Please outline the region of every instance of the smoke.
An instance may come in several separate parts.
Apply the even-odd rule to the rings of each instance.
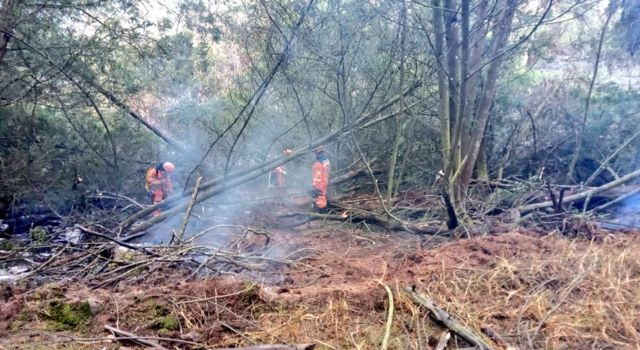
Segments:
[[[624,200],[615,206],[613,210],[610,214],[611,220],[607,221],[600,221],[603,227],[611,229],[640,228],[640,194],[634,194]]]
[[[225,135],[220,134],[234,122],[241,107],[263,77],[251,70],[244,48],[236,44],[233,37],[217,42],[205,42],[195,34],[180,33],[173,36],[163,37],[159,42],[166,54],[145,61],[145,68],[153,78],[148,95],[152,95],[150,116],[164,116],[158,122],[187,152],[178,153],[162,143],[155,145],[153,152],[156,161],[172,161],[177,167],[172,176],[174,192],[191,187],[196,177],[203,175],[205,181],[233,171],[250,167],[280,156],[284,148],[295,148],[308,142],[311,136],[307,125],[301,122],[300,109],[308,117],[318,94],[301,94],[295,104],[283,71],[274,79],[257,106],[245,129],[241,129],[247,118],[246,111]],[[311,154],[286,163],[286,189],[270,187],[267,174],[236,188],[227,191],[195,206],[183,239],[189,239],[197,235],[196,243],[223,247],[236,232],[232,225],[261,226],[288,202],[308,197],[307,192],[311,187],[311,165],[314,160]],[[154,244],[167,244],[173,239],[173,231],[178,230],[183,220],[184,211],[151,228],[139,241]],[[220,138],[207,157],[203,159],[212,142]],[[190,172],[197,167],[198,171],[190,177]],[[231,154],[232,145],[237,137],[237,142]]]
[[[218,249],[237,237],[237,230],[234,226],[260,226],[265,224],[264,220],[265,216],[273,216],[283,205],[304,197],[311,186],[311,166],[314,156],[308,155],[292,161],[286,164],[286,188],[274,188],[270,186],[268,173],[238,187],[231,189],[195,206],[184,235],[185,241],[196,236],[194,243],[207,245]],[[171,161],[177,166],[176,171],[172,175],[174,192],[179,193],[184,187],[191,170],[197,166],[213,140],[217,137],[216,131],[224,129],[230,121],[229,117],[236,111],[229,105],[213,99],[209,101],[198,101],[186,96],[177,102],[164,114],[173,118],[191,118],[192,122],[180,124],[181,146],[188,151],[184,154],[178,154],[162,147],[158,149],[158,161]],[[294,148],[300,144],[300,134],[304,130],[293,128],[289,134],[282,135],[283,123],[286,129],[292,126],[285,123],[288,118],[269,107],[257,109],[254,118],[240,136],[237,145],[230,157],[228,173],[253,166],[281,156],[283,148]],[[239,130],[235,127],[229,134],[224,136],[200,165],[201,173],[191,177],[190,182],[200,175],[205,175],[204,181],[224,175],[226,161],[231,145]],[[150,244],[168,244],[182,223],[184,212],[173,216],[153,227],[138,242]]]

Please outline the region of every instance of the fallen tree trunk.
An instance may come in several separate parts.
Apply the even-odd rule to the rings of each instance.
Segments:
[[[294,227],[302,225],[315,220],[343,221],[364,222],[379,226],[394,231],[403,231],[419,235],[434,235],[447,231],[445,227],[440,225],[436,226],[424,226],[402,221],[404,222],[399,222],[386,219],[382,216],[370,213],[338,214],[324,214],[310,212],[306,213],[290,213],[278,216],[282,218],[301,216],[306,219],[291,225],[283,225],[287,227]]]
[[[425,295],[411,288],[405,288],[405,291],[415,303],[426,308],[435,320],[441,323],[450,330],[474,346],[482,350],[491,350],[494,348],[486,342],[479,336],[455,320],[445,311],[437,307],[433,301]]]
[[[112,93],[101,86],[93,79],[82,73],[77,73],[83,80],[111,102],[142,124],[168,144],[181,153],[185,154],[186,152],[184,148],[173,140],[159,128],[151,124],[121,100]]]
[[[640,169],[626,175],[619,179],[608,183],[602,186],[598,187],[573,195],[565,197],[562,202],[564,203],[568,203],[594,196],[595,195],[607,191],[624,184],[636,178],[640,177]],[[521,206],[517,208],[521,214],[538,209],[549,208],[554,206],[553,200],[544,202]]]
[[[625,193],[613,199],[613,200],[589,210],[589,212],[595,212],[603,210],[608,208],[618,203],[622,202],[631,197],[636,196],[639,192],[640,194],[640,187],[636,187],[633,189],[631,189]]]
[[[201,191],[207,190],[213,187],[228,186],[232,181],[236,186],[268,172],[301,156],[312,150],[316,147],[333,141],[342,137],[349,135],[352,130],[371,126],[395,116],[400,112],[395,112],[379,117],[378,115],[392,106],[400,100],[400,95],[393,98],[373,111],[362,116],[352,123],[321,138],[305,146],[301,147],[288,156],[282,156],[269,161],[246,169],[242,169],[203,183],[199,186]],[[156,210],[164,207],[171,206],[188,198],[193,192],[193,188],[178,195],[172,196],[159,203],[148,207],[134,214],[121,223],[117,228],[121,231],[127,228],[138,220],[147,216]],[[408,95],[417,88],[422,85],[422,81],[419,80],[406,89],[402,95]],[[242,181],[234,181],[228,179],[234,179],[239,177],[245,179]],[[197,202],[201,202],[201,197],[199,197]],[[211,198],[209,196],[203,199]],[[245,177],[250,174],[249,178]]]

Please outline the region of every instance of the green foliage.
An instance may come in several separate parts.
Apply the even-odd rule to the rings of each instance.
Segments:
[[[8,240],[6,240],[2,239],[1,241],[0,239],[0,250],[5,251],[11,251],[15,249],[16,248],[16,244]]]
[[[258,300],[260,300],[259,291],[257,284],[249,282],[245,284],[245,288],[244,292],[240,295],[241,300],[246,303],[252,303]]]
[[[172,331],[180,330],[180,324],[179,320],[176,316],[169,314],[171,315],[162,316],[157,318],[154,323],[154,328],[158,330],[160,333],[164,333]]]
[[[61,300],[54,300],[49,303],[47,308],[44,312],[44,317],[50,321],[49,326],[50,330],[76,330],[81,327],[88,325],[91,322],[92,318],[91,308],[88,302],[70,303],[66,303]]]
[[[148,16],[145,2],[111,1],[62,3],[33,10],[33,4],[20,2],[14,23],[21,38],[12,39],[0,66],[0,211],[40,205],[66,213],[93,205],[91,197],[100,191],[117,192],[144,201],[148,198],[141,185],[146,167],[155,160],[170,159],[177,163],[176,188],[213,142],[220,138],[199,170],[209,177],[223,172],[231,145],[238,141],[230,158],[232,167],[252,165],[274,155],[283,146],[294,147],[326,135],[379,107],[400,91],[399,64],[405,59],[405,85],[420,79],[424,84],[405,99],[415,106],[401,118],[411,118],[397,162],[404,187],[429,187],[442,166],[435,70],[438,66],[432,51],[432,8],[409,2],[410,15],[405,50],[400,50],[398,18],[401,2],[316,1],[292,41],[293,26],[301,17],[306,6],[298,1],[208,3],[200,0],[182,0],[160,16]],[[494,174],[505,157],[507,175],[528,177],[544,167],[546,176],[563,173],[575,142],[574,135],[582,119],[588,77],[593,66],[592,51],[600,27],[603,6],[571,1],[555,3],[550,14],[559,17],[542,25],[530,39],[503,55],[497,93],[485,139],[490,169]],[[636,131],[632,128],[640,122],[638,85],[626,86],[613,78],[597,82],[588,119],[582,158],[599,161]],[[389,119],[328,147],[335,169],[360,159],[353,140],[379,168],[385,168],[396,120]],[[99,93],[84,77],[119,97],[150,124],[177,140],[188,152],[178,155],[145,127]],[[524,4],[519,6],[509,47],[525,36],[538,20],[542,9]],[[637,9],[626,1],[617,34],[624,32],[625,47],[634,47],[633,30]],[[622,69],[611,63],[634,65],[620,57],[621,47],[607,39],[602,69]],[[613,160],[613,169],[622,174],[638,165],[633,145]],[[236,117],[273,70],[274,74],[260,102],[245,109],[235,125]],[[384,110],[383,114],[396,111],[397,105]],[[483,52],[482,63],[492,60]]]
[[[174,315],[164,306],[155,304],[150,310],[151,317],[153,319],[151,323],[153,328],[157,330],[161,333],[165,333],[178,330],[180,329],[180,322],[178,318]]]
[[[32,241],[38,244],[45,244],[48,239],[49,234],[47,230],[45,228],[38,226],[35,227],[30,229],[29,233]]]

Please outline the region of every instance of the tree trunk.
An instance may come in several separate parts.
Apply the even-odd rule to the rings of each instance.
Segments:
[[[614,0],[612,0],[609,5],[607,17],[601,32],[597,49],[595,63],[586,98],[583,119],[579,130],[576,136],[576,145],[566,175],[566,182],[573,181],[574,179],[574,175],[575,167],[580,155],[589,111],[592,92],[598,72],[603,43],[608,25],[614,12]]]
[[[458,28],[456,24],[456,6],[453,0],[445,0],[444,5],[446,10],[443,14],[445,35],[447,46],[447,71],[449,95],[448,105],[451,124],[451,132],[452,137],[451,148],[451,154],[449,155],[450,169],[445,169],[445,173],[454,173],[461,160],[461,151],[459,141],[458,143],[461,125],[460,115],[458,113],[460,106],[461,85],[460,80],[460,36]],[[467,1],[463,1],[463,4]]]
[[[404,98],[402,95],[399,101],[399,112],[395,118],[395,132],[388,172],[387,189],[387,194],[386,199],[387,203],[392,203],[392,198],[394,197],[395,175],[395,170],[397,162],[399,147],[402,142],[403,133],[407,123],[401,119],[404,109]],[[406,20],[406,2],[403,0],[400,15],[400,24],[402,27],[400,33],[400,73],[399,90],[401,94],[403,89],[405,72],[404,68],[405,60]]]
[[[476,171],[477,179],[487,181],[489,181],[488,164],[486,149],[486,142],[483,137],[483,141],[481,143],[480,149],[477,160],[476,165]]]
[[[432,0],[434,25],[435,45],[435,54],[439,64],[437,71],[437,79],[439,95],[439,102],[440,132],[443,161],[444,170],[450,168],[449,160],[451,145],[451,125],[448,105],[449,95],[447,85],[447,74],[445,64],[447,60],[447,56],[444,50],[444,40],[441,5],[440,0]]]
[[[498,71],[500,64],[500,59],[494,59],[490,64],[487,73],[483,93],[476,115],[476,120],[471,133],[468,152],[465,153],[466,162],[457,181],[456,186],[462,194],[466,193],[471,180],[474,168],[477,160],[488,119],[490,110],[495,94]],[[506,12],[500,21],[493,48],[491,57],[496,57],[502,51],[506,44],[509,35],[511,31],[511,26],[518,1],[514,0],[509,0],[507,6]]]
[[[0,63],[1,63],[6,52],[9,41],[11,37],[10,33],[13,32],[13,18],[14,12],[19,0],[4,0],[2,8],[0,10]]]

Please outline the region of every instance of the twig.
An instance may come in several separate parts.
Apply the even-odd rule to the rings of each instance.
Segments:
[[[566,289],[562,292],[557,303],[550,308],[538,323],[533,334],[530,339],[529,345],[533,348],[533,342],[537,337],[542,327],[553,313],[564,304],[570,293],[574,291],[582,282],[586,276],[586,272],[583,272],[573,279]]]
[[[448,342],[451,337],[451,333],[448,331],[444,331],[439,338],[437,346],[433,349],[436,350],[444,350],[447,346]]]
[[[596,188],[563,198],[564,203],[568,203],[576,201],[582,199],[607,191],[623,184],[636,178],[640,177],[640,169],[638,169],[633,172],[624,176],[617,180],[608,183],[602,186]],[[521,206],[517,208],[521,213],[529,212],[529,211],[551,207],[555,204],[551,201],[544,202]]]
[[[471,344],[483,350],[491,350],[495,349],[473,332],[455,320],[447,313],[443,310],[437,307],[433,301],[425,295],[416,291],[412,288],[406,288],[405,291],[415,303],[428,309],[434,319],[442,323],[447,328],[461,337]]]
[[[377,282],[384,287],[388,297],[388,313],[385,331],[380,349],[384,350],[388,349],[391,329],[393,323],[394,307],[394,301],[392,292],[389,286],[385,284],[380,281]]]
[[[299,344],[295,345],[277,344],[271,345],[259,345],[246,347],[222,348],[217,348],[214,350],[311,350],[315,348],[316,344]]]
[[[69,246],[68,243],[66,246],[62,248],[59,252],[52,256],[52,257],[42,264],[35,269],[24,275],[19,278],[22,279],[30,277],[36,273],[37,272],[41,270],[48,265],[57,258],[64,253]]]
[[[141,247],[138,247],[113,238],[103,234],[97,232],[76,223],[75,227],[86,233],[99,237],[106,239],[126,248],[142,252],[148,255],[155,256],[160,256]]]
[[[143,339],[132,333],[126,332],[113,327],[108,325],[104,325],[104,328],[109,331],[110,331],[116,335],[122,335],[137,343],[160,350],[169,350],[156,342],[152,340],[148,339]]]
[[[180,228],[176,236],[177,240],[176,244],[181,244],[189,219],[191,215],[192,209],[196,201],[202,179],[201,176],[197,178],[191,198],[189,205],[186,211]]]

